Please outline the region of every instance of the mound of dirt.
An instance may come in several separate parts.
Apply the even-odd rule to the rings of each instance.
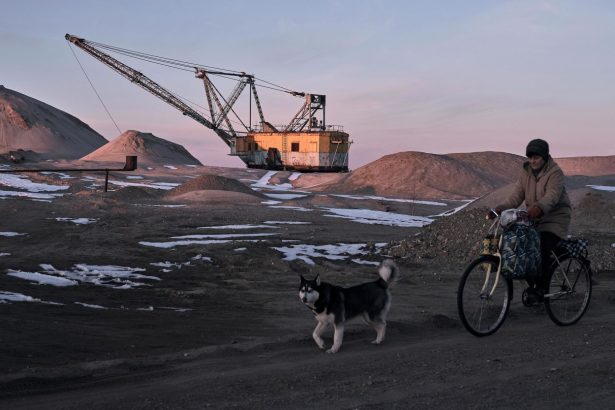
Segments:
[[[35,152],[49,159],[76,159],[106,144],[107,140],[87,125],[75,117],[67,113],[35,99],[4,87],[0,85],[0,153],[22,150]]]
[[[186,182],[179,186],[174,188],[166,193],[165,197],[174,199],[179,196],[190,192],[207,190],[228,191],[237,192],[261,198],[265,198],[265,196],[253,190],[237,180],[216,175],[206,174],[197,177]]]
[[[562,169],[566,175],[575,175],[596,176],[611,175],[615,174],[615,155],[609,156],[576,157],[564,158],[557,158],[555,160]]]
[[[108,192],[104,192],[101,190],[92,191],[88,190],[83,190],[76,193],[71,197],[74,199],[79,199],[87,201],[89,205],[99,209],[108,207],[110,208],[117,207],[120,203],[124,204],[127,203],[137,205],[141,203],[146,203],[159,198],[160,194],[159,190],[151,188],[135,187],[130,186],[120,188],[112,186]]]
[[[484,219],[488,208],[484,207],[476,207],[465,209],[451,216],[441,217],[412,237],[389,245],[388,253],[392,256],[417,260],[435,260],[439,263],[457,267],[461,270],[472,260],[480,255],[482,241],[493,221]],[[614,239],[609,234],[615,227],[615,194],[605,195],[601,193],[590,192],[573,211],[573,221],[571,229],[573,236],[580,236],[590,240],[589,257],[596,272],[606,270],[610,271],[615,270],[615,254],[612,243]],[[597,222],[606,228],[603,232],[596,232],[590,227],[595,227]]]
[[[473,209],[466,209],[447,217],[442,217],[424,228],[416,235],[400,242],[391,244],[388,251],[390,255],[395,257],[410,258],[417,260],[429,260],[437,258],[439,263],[447,264],[461,268],[480,255],[482,239],[486,234],[492,221],[484,219],[488,208],[477,208]]]
[[[167,199],[171,199],[175,202],[193,202],[201,204],[227,204],[228,206],[237,205],[244,206],[248,204],[260,204],[263,199],[254,195],[241,192],[222,190],[198,190],[184,193]]]
[[[182,146],[155,136],[150,133],[145,133],[133,130],[130,130],[123,133],[119,136],[93,152],[80,159],[88,161],[113,162],[124,162],[127,155],[137,155],[139,166],[144,165],[203,165]]]
[[[510,183],[517,177],[522,158],[512,154],[491,152],[441,155],[417,152],[402,152],[385,156],[352,172],[340,181],[326,186],[326,190],[348,193],[383,195],[405,198],[436,199],[463,199],[481,196],[500,186]]]

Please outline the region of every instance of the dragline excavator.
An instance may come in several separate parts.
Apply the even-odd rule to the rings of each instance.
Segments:
[[[241,72],[198,65],[179,60],[171,59],[89,41],[66,33],[65,39],[117,72],[132,82],[143,88],[189,117],[215,132],[230,148],[230,154],[238,157],[250,168],[280,169],[301,171],[348,172],[349,149],[352,142],[342,126],[325,124],[326,96],[293,91],[259,79],[252,75]],[[194,71],[195,77],[203,81],[208,113],[200,112],[183,99],[152,80],[142,73],[121,62],[105,52],[118,54],[186,71]],[[285,125],[275,126],[265,120],[257,90],[258,85],[304,98],[304,103],[289,123]],[[247,86],[250,90],[250,117],[247,122],[241,119],[233,107]],[[236,79],[237,84],[226,99],[212,81],[212,77]],[[251,126],[252,103],[257,109],[259,121],[257,126]],[[231,113],[237,120],[231,120]]]

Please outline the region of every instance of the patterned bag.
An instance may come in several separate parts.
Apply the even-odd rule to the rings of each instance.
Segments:
[[[588,241],[585,239],[565,239],[558,243],[557,247],[563,250],[567,253],[572,257],[579,258],[583,258],[587,259],[588,253]]]
[[[511,224],[503,233],[502,244],[500,252],[502,257],[501,270],[502,274],[508,279],[521,279],[534,278],[538,276],[541,261],[540,242],[540,238],[538,232],[532,227],[522,224]]]

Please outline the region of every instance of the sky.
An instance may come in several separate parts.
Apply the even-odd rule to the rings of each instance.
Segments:
[[[351,136],[350,169],[355,169],[385,155],[405,151],[438,153],[500,151],[523,155],[527,142],[535,137],[548,140],[553,157],[615,155],[615,3],[607,0],[427,1],[350,1],[196,1],[62,1],[0,0],[0,84],[67,112],[81,119],[110,141],[125,130],[140,130],[182,145],[206,165],[243,167],[241,160],[228,155],[228,148],[213,132],[133,84],[64,39],[66,32],[98,43],[246,73],[293,90],[327,95],[326,123],[343,127]],[[198,104],[206,105],[203,84],[190,73],[113,55],[161,85]],[[263,88],[258,89],[266,120],[274,124],[287,124],[304,102],[300,98]],[[233,84],[221,78],[216,84],[227,96]],[[247,98],[236,103],[245,111]]]

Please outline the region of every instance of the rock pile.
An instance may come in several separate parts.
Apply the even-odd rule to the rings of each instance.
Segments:
[[[190,180],[175,188],[167,192],[166,197],[176,197],[194,191],[209,190],[232,191],[257,196],[263,196],[237,180],[216,175],[206,174]]]
[[[481,243],[492,222],[485,219],[487,208],[476,208],[478,209],[463,210],[450,216],[441,218],[424,228],[416,235],[400,242],[391,244],[388,250],[389,254],[396,257],[411,258],[418,261],[437,259],[437,262],[445,265],[462,267],[480,255]]]
[[[492,221],[485,219],[487,208],[475,208],[463,210],[450,216],[440,218],[414,236],[399,242],[391,243],[387,250],[389,255],[402,258],[409,258],[419,261],[432,260],[436,263],[457,268],[461,270],[472,260],[480,256],[483,237],[487,234]],[[615,236],[588,231],[580,234],[590,241],[589,256],[594,272],[605,271],[615,271]]]

